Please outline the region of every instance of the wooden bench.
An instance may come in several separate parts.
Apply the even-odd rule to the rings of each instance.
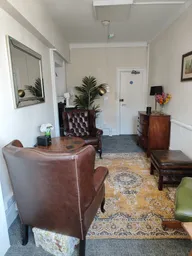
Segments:
[[[152,175],[154,174],[154,170],[157,170],[159,175],[158,188],[159,190],[163,190],[163,184],[179,184],[182,178],[186,176],[191,177],[192,177],[192,160],[188,157],[181,151],[177,150],[155,150],[151,151],[151,167],[150,174]]]

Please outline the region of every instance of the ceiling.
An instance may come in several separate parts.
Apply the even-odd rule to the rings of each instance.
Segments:
[[[170,21],[173,17],[179,13],[182,8],[184,8],[185,4],[173,4],[179,0],[135,0],[136,3],[151,2],[172,2],[172,4],[144,4],[146,5],[137,4],[131,5],[126,19],[119,21],[112,18],[111,23],[108,31],[115,34],[114,38],[110,39],[111,42],[147,42],[153,39]],[[70,43],[102,43],[107,41],[107,36],[108,32],[105,27],[101,24],[101,21],[97,20],[93,8],[93,0],[44,0],[54,21],[61,27],[66,40]],[[121,16],[118,11],[117,12],[118,16]],[[183,0],[182,2],[187,2],[187,0]]]

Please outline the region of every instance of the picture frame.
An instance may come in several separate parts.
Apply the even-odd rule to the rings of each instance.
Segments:
[[[192,81],[192,51],[190,52],[189,52],[183,55],[182,58],[181,76],[181,82],[188,81]]]

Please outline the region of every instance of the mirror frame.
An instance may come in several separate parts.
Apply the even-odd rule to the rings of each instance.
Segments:
[[[42,56],[28,47],[16,40],[10,36],[7,36],[8,40],[8,46],[10,62],[11,70],[10,70],[14,92],[15,108],[20,108],[34,105],[44,103],[45,101],[45,95],[43,78],[42,63]],[[19,97],[19,93],[20,87],[19,89],[14,78],[13,67],[13,60],[12,56],[11,47],[17,48],[19,50],[35,58],[39,61],[39,65],[40,79],[41,83],[42,97],[31,96],[29,97],[23,98]],[[30,101],[30,103],[24,106],[20,106],[18,105],[22,102],[28,102],[26,101]],[[38,101],[40,102],[31,103],[33,101]]]

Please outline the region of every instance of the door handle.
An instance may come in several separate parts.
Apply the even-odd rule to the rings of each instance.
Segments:
[[[119,102],[124,102],[124,99],[119,99]]]

